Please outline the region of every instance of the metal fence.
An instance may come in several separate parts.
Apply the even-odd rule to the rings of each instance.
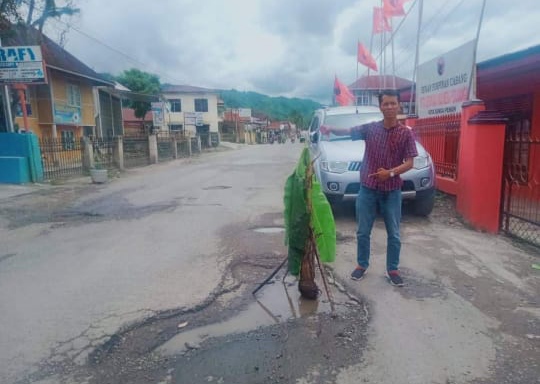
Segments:
[[[83,164],[83,146],[82,139],[65,136],[61,138],[43,138],[39,140],[40,147],[45,180],[52,180],[78,176],[84,175]]]
[[[458,156],[460,133],[461,114],[451,114],[438,117],[419,119],[416,123],[414,129],[417,139],[425,148],[430,154],[435,165],[437,175],[453,179],[457,179]]]
[[[173,138],[170,136],[162,136],[158,135],[157,138],[158,160],[159,161],[163,161],[172,160],[173,158]]]
[[[539,247],[540,245],[540,138],[531,138],[528,126],[521,124],[508,124],[506,136],[504,164],[504,172],[501,211],[501,230],[507,234]]]
[[[178,138],[176,142],[177,147],[177,151],[178,157],[189,157],[191,153],[190,148],[190,142],[189,138]]]
[[[123,139],[124,166],[128,168],[130,167],[145,166],[150,163],[149,150],[149,143],[148,136],[144,135],[139,136],[125,136]]]
[[[115,167],[114,160],[114,149],[117,143],[118,138],[114,137],[109,137],[99,138],[93,137],[95,138],[90,138],[92,145],[94,161],[94,166],[97,168],[107,169],[111,169]]]

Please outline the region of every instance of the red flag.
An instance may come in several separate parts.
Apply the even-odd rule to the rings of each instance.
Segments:
[[[358,62],[375,71],[377,71],[378,70],[376,62],[372,55],[370,53],[362,43],[358,43],[358,49],[357,58]]]
[[[334,94],[335,100],[339,105],[344,106],[352,104],[354,100],[354,96],[345,84],[341,83],[336,76],[335,78],[334,87]]]
[[[385,31],[390,31],[392,30],[388,20],[385,16],[381,7],[374,7],[373,20],[373,34],[381,33]]]
[[[386,18],[394,17],[395,16],[403,16],[405,15],[405,11],[403,6],[406,1],[409,1],[407,0],[383,0],[383,13]]]

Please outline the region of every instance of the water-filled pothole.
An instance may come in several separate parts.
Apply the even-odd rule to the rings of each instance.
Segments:
[[[193,348],[197,348],[201,343],[210,338],[221,337],[228,335],[248,332],[258,328],[286,322],[292,319],[306,318],[323,313],[330,313],[332,309],[329,301],[324,292],[317,300],[308,300],[301,297],[297,287],[296,277],[288,275],[283,284],[279,277],[270,284],[264,286],[257,294],[254,301],[243,311],[237,315],[225,321],[200,327],[188,324],[183,331],[160,347],[159,352],[169,355],[181,353]],[[333,302],[338,305],[334,308],[338,312],[348,309],[341,304],[350,303],[349,299],[340,292],[332,291]],[[318,283],[322,289],[322,283]]]
[[[280,233],[284,231],[285,229],[282,227],[256,227],[258,228],[254,228],[253,231],[261,233]]]

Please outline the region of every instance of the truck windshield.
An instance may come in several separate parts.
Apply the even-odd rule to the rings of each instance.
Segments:
[[[355,113],[353,114],[327,115],[323,124],[335,128],[342,128],[344,129],[380,120],[382,120],[382,113],[361,113],[357,114]],[[340,136],[331,134],[329,135],[322,135],[321,138],[322,141],[350,140],[350,135]]]

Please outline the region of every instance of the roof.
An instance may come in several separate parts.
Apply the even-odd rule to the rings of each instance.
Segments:
[[[373,75],[369,76],[363,76],[347,87],[351,90],[380,90],[382,87],[388,89],[393,88],[394,76],[390,75]],[[410,88],[412,83],[411,81],[401,77],[395,76],[395,89],[401,89]],[[387,85],[383,87],[384,83]]]
[[[108,85],[113,86],[115,84],[105,79],[89,67],[45,35],[41,33],[33,27],[29,27],[21,24],[12,25],[13,35],[2,39],[3,46],[14,46],[37,45],[41,45],[42,55],[47,67],[86,78],[90,80],[96,85]]]
[[[496,67],[512,63],[513,62],[523,62],[540,61],[540,45],[539,45],[511,53],[506,54],[487,60],[481,62],[477,64],[478,70],[485,70]]]
[[[161,86],[162,93],[201,93],[199,94],[208,93],[219,93],[219,90],[199,87],[187,85],[180,85],[165,84]]]
[[[540,86],[540,45],[500,56],[481,62],[477,64],[477,96],[484,100],[536,92]]]

